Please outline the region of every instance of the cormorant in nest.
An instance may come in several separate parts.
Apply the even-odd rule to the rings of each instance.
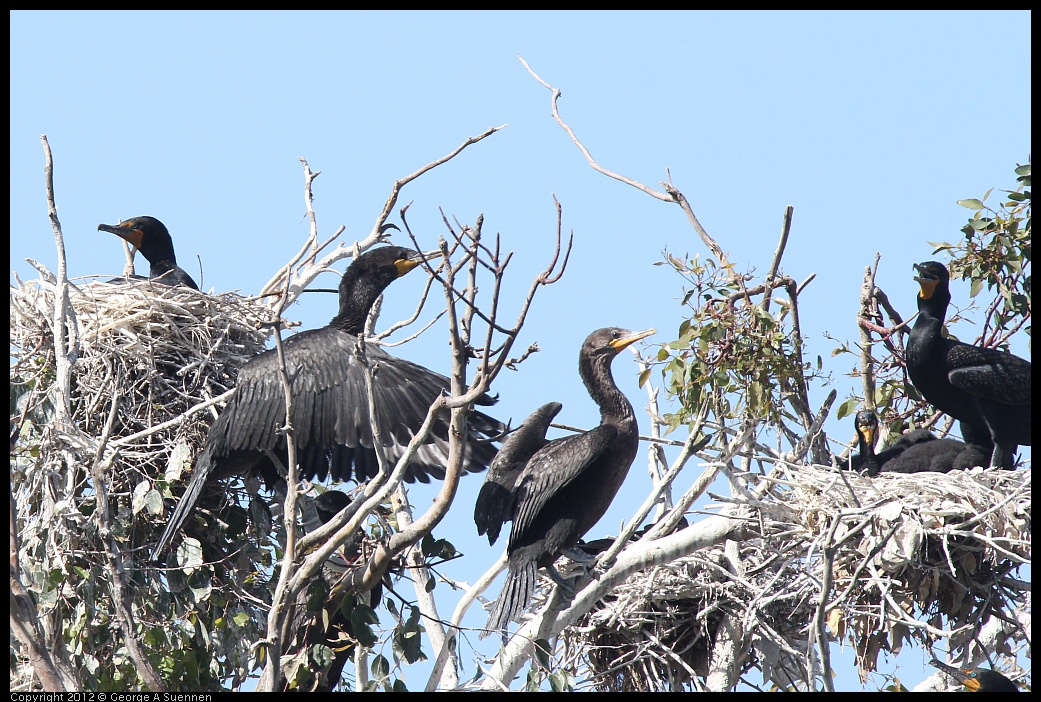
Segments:
[[[990,669],[982,668],[961,669],[944,664],[934,658],[930,664],[947,673],[953,677],[971,692],[1019,692],[1018,686],[1011,680],[999,672]]]
[[[486,533],[490,545],[495,544],[503,524],[511,519],[514,491],[521,473],[533,455],[548,443],[546,433],[554,417],[560,412],[562,405],[558,402],[550,402],[535,410],[505,441],[490,465],[475,504],[474,519],[479,536]]]
[[[984,447],[951,439],[939,439],[927,429],[916,429],[904,434],[890,447],[875,455],[873,448],[878,429],[877,415],[871,410],[860,410],[855,417],[860,453],[850,459],[851,468],[864,472],[871,478],[883,473],[949,472],[988,464],[989,451]]]
[[[946,472],[968,469],[978,466],[988,467],[989,463],[990,453],[986,448],[949,438],[938,438],[931,441],[915,444],[882,465],[881,470],[885,473],[897,473]]]
[[[967,439],[975,443],[982,443],[978,435],[988,436],[994,446],[989,465],[1013,469],[1015,452],[1018,444],[1031,445],[1031,362],[1003,351],[968,344],[943,337],[943,323],[951,297],[949,289],[949,272],[943,263],[929,261],[913,266],[919,272],[915,279],[921,285],[918,300],[919,315],[912,328],[906,350],[906,366],[912,384],[927,401],[938,409],[962,422],[963,427],[968,424],[973,437]]]
[[[198,286],[190,276],[177,265],[171,237],[165,225],[156,218],[148,216],[141,216],[122,221],[119,225],[98,224],[98,230],[115,234],[129,243],[144,256],[150,265],[149,279],[168,285],[181,285],[198,290]],[[135,275],[134,279],[145,279]],[[112,282],[121,282],[120,278]]]
[[[916,429],[902,435],[889,447],[877,453],[873,450],[879,427],[878,418],[873,410],[859,410],[855,416],[855,427],[858,439],[859,454],[852,456],[848,463],[836,457],[836,462],[843,468],[848,466],[853,470],[864,472],[870,477],[877,477],[885,464],[916,444],[935,441],[936,437],[926,429]]]
[[[294,437],[301,479],[346,480],[353,476],[359,482],[377,475],[378,465],[373,445],[365,370],[355,354],[367,315],[378,296],[392,282],[434,255],[388,245],[361,254],[346,270],[339,285],[340,311],[324,328],[305,331],[285,340],[283,346],[292,397]],[[253,474],[262,477],[270,490],[281,478],[268,452],[274,452],[284,465],[287,447],[281,429],[285,424],[285,398],[276,350],[269,350],[249,360],[239,371],[234,395],[211,427],[188,486],[151,554],[155,560],[169,545],[192,510],[204,485],[228,476]],[[421,366],[393,356],[374,345],[367,345],[364,353],[376,372],[372,382],[379,431],[387,460],[394,464],[422,425],[431,404],[451,387],[448,379]],[[448,460],[449,430],[446,410],[435,422],[429,439],[417,450],[404,476],[408,482],[443,478]],[[475,410],[468,417],[469,439],[462,469],[469,473],[486,469],[496,452],[492,442],[506,427],[491,417]],[[490,405],[497,400],[484,395],[477,404]]]
[[[611,373],[611,361],[627,346],[654,333],[653,329],[635,333],[624,329],[606,328],[592,332],[583,343],[579,358],[579,373],[590,395],[601,409],[601,424],[586,432],[553,440],[534,453],[522,471],[516,483],[512,508],[509,513],[513,523],[507,549],[509,570],[500,595],[490,614],[485,635],[493,631],[502,631],[528,604],[534,592],[537,568],[544,567],[552,571],[552,565],[562,552],[571,548],[605,513],[625,478],[638,449],[639,441],[638,427],[633,407],[616,385]]]

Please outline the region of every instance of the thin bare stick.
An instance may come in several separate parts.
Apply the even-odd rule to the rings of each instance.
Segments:
[[[666,169],[669,182],[660,182],[665,192],[660,192],[643,184],[602,167],[593,159],[589,151],[577,137],[569,125],[560,116],[556,105],[562,91],[548,83],[535,73],[523,58],[517,57],[532,76],[552,93],[551,103],[552,115],[559,125],[563,128],[586,158],[592,168],[603,174],[633,187],[661,201],[678,204],[701,239],[721,263],[728,264],[728,259],[722,249],[701,225],[684,195],[671,184],[671,176]],[[740,276],[728,267],[728,276],[735,282],[740,282]]]
[[[773,289],[772,283],[778,272],[781,258],[790,234],[794,207],[790,205],[786,207],[783,219],[782,233],[770,267],[764,280],[766,291],[764,298],[761,304],[764,311],[768,311],[770,305]]]
[[[58,425],[64,427],[70,422],[71,380],[72,367],[78,354],[78,327],[76,317],[69,300],[68,282],[65,252],[61,227],[54,198],[53,179],[53,163],[51,150],[45,133],[41,138],[45,154],[45,183],[48,214],[54,232],[58,261],[54,311],[52,322],[56,367],[56,375],[55,382],[58,388],[58,401],[55,406]]]

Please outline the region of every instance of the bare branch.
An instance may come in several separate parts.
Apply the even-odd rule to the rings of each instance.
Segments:
[[[65,251],[61,227],[57,214],[53,186],[53,162],[50,148],[46,135],[40,135],[45,154],[45,180],[48,215],[54,232],[58,262],[54,311],[52,325],[56,363],[56,383],[58,387],[57,420],[60,426],[68,425],[71,416],[70,403],[71,378],[72,367],[79,353],[78,342],[78,327],[75,313],[69,301],[68,282]]]

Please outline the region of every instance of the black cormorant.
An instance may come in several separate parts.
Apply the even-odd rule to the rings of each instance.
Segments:
[[[490,465],[475,504],[474,519],[479,536],[487,533],[489,544],[495,544],[503,524],[511,518],[515,485],[522,471],[532,456],[547,443],[546,433],[554,417],[560,412],[562,405],[558,402],[550,402],[535,410],[504,442]]]
[[[330,489],[317,496],[313,502],[317,514],[320,520],[323,525],[327,523],[352,502],[351,497],[342,491]]]
[[[909,447],[898,455],[885,462],[881,467],[882,473],[894,473],[949,472],[953,470],[964,470],[979,466],[988,467],[991,453],[983,447],[948,438],[938,438],[932,441],[917,444]]]
[[[370,307],[389,284],[434,255],[394,246],[382,246],[362,254],[348,267],[341,280],[339,313],[323,328],[305,331],[285,340],[283,347],[292,395],[294,437],[301,479],[346,480],[353,476],[359,482],[377,475],[378,465],[373,445],[365,371],[355,352]],[[259,475],[271,489],[281,478],[267,452],[273,451],[285,462],[286,444],[281,429],[285,423],[285,398],[275,349],[252,358],[238,372],[235,393],[211,427],[189,484],[151,555],[157,558],[169,545],[198,500],[202,487],[213,480],[234,475]],[[379,429],[387,459],[393,466],[423,422],[431,404],[451,387],[448,379],[421,366],[393,356],[372,343],[365,348],[366,358],[377,369],[372,383]],[[446,410],[435,422],[429,439],[417,450],[404,478],[409,482],[443,478],[448,460],[449,432]],[[506,427],[482,412],[472,411],[467,418],[469,435],[463,469],[469,473],[486,469],[496,452],[492,442]],[[490,405],[496,400],[484,395],[477,404]]]
[[[553,440],[532,456],[517,481],[511,517],[513,522],[507,549],[509,571],[499,597],[491,611],[485,634],[501,630],[527,606],[534,592],[537,568],[551,566],[562,552],[576,545],[579,540],[605,513],[623,482],[636,455],[639,442],[638,425],[632,405],[616,385],[611,373],[611,361],[627,346],[654,333],[653,329],[635,333],[621,328],[605,328],[592,332],[583,343],[579,357],[579,373],[589,393],[601,410],[601,425],[586,432]]]
[[[298,647],[324,645],[333,651],[331,661],[320,669],[309,669],[312,678],[297,681],[296,689],[323,692],[331,691],[340,681],[344,666],[353,656],[357,639],[352,619],[344,611],[344,604],[351,591],[339,579],[359,552],[359,538],[352,538],[347,541],[339,552],[323,565],[320,577],[326,582],[320,591],[310,587],[302,591],[297,598],[295,615],[291,629]],[[314,498],[313,505],[322,524],[327,523],[352,502],[351,497],[339,490],[329,490]],[[382,597],[382,583],[378,584],[361,598],[375,606]],[[314,656],[316,663],[322,656]],[[282,688],[288,686],[283,680]]]
[[[1017,445],[1031,445],[1031,362],[1003,351],[968,344],[943,337],[943,325],[950,300],[949,273],[945,265],[934,260],[914,265],[919,274],[914,278],[921,285],[918,300],[919,315],[912,328],[906,349],[906,366],[911,382],[924,399],[941,411],[961,421],[963,426],[969,425],[971,434],[989,436],[994,448],[989,465],[1012,469]],[[978,444],[983,442],[975,437],[966,439]]]
[[[940,439],[924,428],[906,432],[890,447],[876,454],[872,449],[878,428],[877,415],[871,410],[860,410],[856,416],[856,426],[861,453],[851,459],[852,468],[865,472],[870,477],[875,477],[882,473],[950,472],[988,464],[989,453],[985,448],[952,439]]]
[[[1011,680],[999,672],[984,668],[978,668],[962,669],[947,665],[934,659],[929,663],[953,677],[971,692],[1020,692],[1018,686]]]
[[[150,264],[149,279],[168,285],[181,285],[198,290],[198,286],[190,276],[177,265],[171,237],[165,225],[156,218],[148,216],[141,216],[122,221],[119,225],[98,224],[98,230],[115,234],[131,244]]]
[[[859,453],[850,458],[848,465],[851,469],[866,473],[870,478],[878,475],[884,464],[893,459],[912,446],[923,443],[935,441],[936,437],[927,429],[917,429],[903,434],[890,446],[877,453],[873,450],[877,438],[879,425],[877,416],[873,410],[859,410],[855,416],[855,427],[858,439]],[[836,458],[837,462],[845,468],[847,463]]]

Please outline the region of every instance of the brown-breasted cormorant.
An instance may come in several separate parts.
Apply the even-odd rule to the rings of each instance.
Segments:
[[[994,446],[989,465],[1012,469],[1017,445],[1031,445],[1031,363],[1007,352],[956,341],[943,336],[943,325],[950,300],[949,273],[945,265],[934,260],[913,265],[919,274],[914,278],[921,285],[918,300],[919,314],[911,330],[906,349],[906,365],[910,380],[919,393],[936,408],[962,422],[971,426],[971,433],[989,436]],[[973,443],[983,443],[973,437]]]
[[[971,692],[1020,692],[1018,686],[1011,680],[999,672],[990,669],[980,668],[961,669],[945,664],[933,658],[930,664],[945,672],[954,678]]]
[[[177,265],[171,236],[164,224],[154,217],[142,216],[124,220],[118,225],[99,224],[98,230],[115,234],[131,244],[150,264],[149,280],[169,285],[181,285],[198,290],[198,286],[190,276]]]
[[[513,523],[507,549],[509,571],[499,597],[490,614],[486,633],[503,630],[529,603],[534,591],[537,568],[551,566],[562,552],[576,545],[579,540],[605,513],[623,482],[636,455],[639,443],[638,425],[632,405],[616,385],[611,373],[611,363],[618,353],[629,345],[654,333],[653,329],[635,333],[621,328],[603,328],[591,333],[583,343],[579,357],[579,373],[589,393],[601,410],[601,425],[586,432],[552,440],[532,456],[517,481],[511,518]]]
[[[562,405],[558,402],[550,402],[540,407],[525,419],[521,426],[507,437],[490,465],[475,504],[474,519],[479,536],[487,533],[489,544],[495,544],[503,524],[511,518],[515,486],[521,473],[533,455],[548,443],[546,433],[554,417],[560,412]]]
[[[339,287],[339,312],[326,327],[302,332],[285,340],[283,346],[292,395],[294,437],[301,479],[346,480],[353,476],[359,482],[377,475],[378,467],[372,437],[365,369],[356,356],[357,341],[373,303],[389,284],[434,255],[386,245],[361,254],[345,271]],[[238,372],[235,393],[211,427],[186,490],[151,555],[156,559],[168,546],[192,510],[205,483],[228,476],[253,474],[262,477],[270,489],[281,479],[267,451],[274,451],[285,463],[286,443],[281,430],[285,423],[285,396],[280,377],[276,350],[269,350],[249,360]],[[372,383],[378,422],[387,461],[396,462],[424,420],[431,404],[451,387],[445,376],[391,355],[372,343],[364,350],[369,363],[378,368]],[[429,439],[419,447],[404,476],[408,482],[443,478],[448,460],[449,430],[446,410],[435,422]],[[474,410],[468,416],[469,437],[463,467],[466,472],[478,472],[487,468],[496,450],[490,442],[506,428],[498,420]],[[484,395],[477,404],[491,405],[496,399]]]

